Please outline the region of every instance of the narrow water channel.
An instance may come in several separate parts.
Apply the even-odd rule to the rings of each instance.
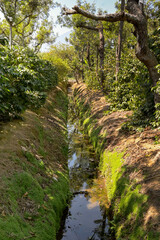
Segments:
[[[68,163],[70,179],[70,188],[73,195],[70,205],[66,212],[66,216],[64,220],[60,231],[57,240],[102,240],[111,239],[109,235],[109,227],[108,220],[106,216],[107,196],[104,179],[100,178],[98,172],[98,161],[92,147],[89,143],[88,138],[81,132],[80,127],[77,120],[74,119],[70,116],[68,123],[69,152],[69,156]]]

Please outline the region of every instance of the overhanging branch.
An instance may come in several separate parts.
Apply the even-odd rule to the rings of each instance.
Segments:
[[[111,14],[98,15],[87,12],[89,11],[84,10],[81,8],[77,6],[75,6],[71,9],[69,9],[63,8],[63,14],[66,15],[80,14],[85,17],[98,21],[106,21],[110,22],[125,21],[135,24],[139,21],[138,17],[135,15],[124,12],[122,12]]]

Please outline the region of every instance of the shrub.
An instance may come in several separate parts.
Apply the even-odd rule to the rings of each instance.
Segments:
[[[29,49],[14,47],[11,50],[5,47],[0,48],[0,70],[1,74],[0,79],[0,120],[7,120],[11,118],[16,116],[22,112],[27,108],[37,108],[45,102],[46,95],[46,91],[55,86],[58,80],[56,71],[55,67],[45,60],[40,59],[34,52]]]

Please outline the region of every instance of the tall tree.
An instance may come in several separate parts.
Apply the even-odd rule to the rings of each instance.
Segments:
[[[104,31],[102,22],[95,22],[97,21],[87,19],[82,16],[78,15],[80,16],[72,16],[72,18],[68,19],[65,18],[65,25],[73,27],[75,36],[77,37],[79,41],[78,42],[79,46],[82,45],[85,47],[81,49],[81,67],[83,78],[87,79],[90,84],[96,81],[97,82],[95,85],[99,86],[100,85],[104,92],[105,90],[105,83],[104,62]],[[78,6],[93,13],[95,13],[96,9],[94,4],[90,4],[85,1],[78,1]],[[74,38],[74,42],[72,39],[72,45],[76,45],[75,37]],[[97,79],[99,81],[98,85]],[[81,29],[76,29],[79,28]]]
[[[9,44],[11,48],[13,41],[13,30],[15,39],[18,35],[19,41],[21,38],[22,42],[21,45],[24,45],[26,38],[27,38],[32,35],[37,30],[37,26],[39,25],[38,21],[41,19],[46,19],[48,16],[49,10],[53,5],[53,1],[51,0],[27,0],[29,1],[21,0],[9,0],[11,1],[5,0],[0,0],[0,11],[2,12],[9,27]],[[3,27],[1,24],[1,28]],[[4,32],[4,30],[1,31]]]
[[[100,57],[100,65],[99,63],[100,71],[100,84],[103,91],[105,92],[105,85],[104,80],[105,82],[104,65],[104,45],[105,41],[104,41],[103,24],[100,22],[97,26],[93,26],[85,25],[85,24],[81,22],[82,23],[77,23],[79,24],[75,26],[86,29],[93,31],[95,31],[99,33],[99,48],[97,49],[97,53]],[[87,54],[88,64],[91,71],[90,51],[90,43],[88,43],[87,52]],[[98,73],[98,55],[97,58],[97,68],[96,72]],[[98,78],[99,80],[99,75]]]
[[[120,64],[121,53],[122,47],[122,39],[123,29],[124,21],[120,21],[119,30],[118,38],[118,42],[116,50],[116,82],[118,79],[118,75]],[[125,0],[121,0],[121,12],[124,12],[125,4]]]
[[[156,67],[158,64],[158,62],[154,54],[149,47],[148,40],[147,19],[140,7],[139,2],[138,0],[128,0],[126,10],[127,8],[128,12],[120,12],[112,14],[108,14],[98,15],[90,13],[77,6],[74,6],[72,10],[65,9],[64,14],[80,14],[88,18],[98,21],[106,21],[113,22],[122,21],[126,21],[134,25],[135,30],[134,34],[135,34],[137,41],[137,45],[135,51],[136,55],[139,60],[145,64],[148,69],[152,83],[153,87],[157,88],[157,84],[159,80],[160,76]],[[160,95],[156,90],[154,93],[154,100],[155,104],[156,104],[160,103]]]

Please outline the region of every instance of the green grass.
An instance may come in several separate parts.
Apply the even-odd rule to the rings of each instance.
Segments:
[[[15,154],[11,153],[11,161],[16,162],[19,166],[18,170],[10,176],[3,179],[3,183],[1,189],[0,223],[0,240],[7,240],[13,239],[18,240],[28,239],[39,240],[56,240],[56,234],[60,226],[60,222],[64,209],[67,205],[69,194],[69,179],[67,167],[68,144],[67,139],[66,121],[67,119],[67,107],[68,101],[66,95],[62,90],[57,93],[56,102],[51,107],[52,101],[47,105],[47,109],[51,111],[50,114],[52,114],[60,119],[65,127],[59,127],[55,132],[54,125],[50,128],[47,127],[46,122],[43,122],[43,116],[37,115],[34,122],[34,142],[31,140],[29,145],[21,141],[19,143],[23,148],[19,157]],[[57,137],[56,132],[58,130],[58,135],[61,139],[60,144],[55,150],[58,151],[58,156],[65,160],[61,162],[56,162],[62,167],[57,169],[52,167],[52,162],[55,157],[53,154],[55,152],[49,150],[53,148],[53,142],[55,142]],[[59,111],[55,111],[56,107]],[[49,113],[47,113],[47,117],[49,117]],[[57,159],[53,161],[58,161]]]
[[[33,239],[39,240],[52,239],[56,239],[56,233],[58,230],[62,214],[62,210],[66,206],[66,202],[68,195],[68,174],[63,174],[60,172],[56,172],[57,180],[52,180],[48,177],[42,177],[38,179],[34,178],[30,173],[25,172],[21,172],[14,175],[11,179],[7,181],[6,188],[5,196],[8,202],[8,209],[7,209],[10,213],[0,218],[0,222],[1,238],[3,240],[13,239],[17,239],[17,240],[26,238],[29,236]]]
[[[114,195],[116,190],[116,186],[117,182],[120,177],[121,174],[120,169],[124,161],[123,158],[124,152],[120,153],[116,151],[112,152],[108,151],[104,151],[102,155],[101,153],[101,158],[99,166],[99,170],[100,170],[103,176],[105,176],[106,180],[107,180],[107,184],[106,184],[108,192],[108,197],[110,201],[112,199]]]

